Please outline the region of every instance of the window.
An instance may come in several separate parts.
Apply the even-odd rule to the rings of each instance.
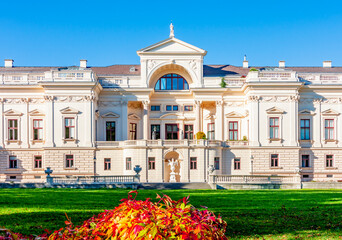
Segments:
[[[178,111],[178,105],[167,105],[166,107],[166,111]]]
[[[34,119],[33,122],[33,140],[43,140],[43,120],[41,119]]]
[[[10,156],[9,157],[9,168],[18,168],[18,161],[16,157],[17,156],[12,156],[14,155]]]
[[[310,165],[310,159],[309,155],[302,155],[302,167],[309,167]]]
[[[208,137],[208,140],[214,140],[215,138],[215,123],[208,123],[208,135],[207,133]]]
[[[279,139],[279,118],[277,117],[271,117],[270,120],[270,139]]]
[[[127,158],[126,159],[126,170],[131,170],[132,168],[132,162],[130,157],[129,157]]]
[[[74,156],[72,155],[66,155],[65,160],[66,165],[64,166],[67,168],[73,168],[74,166]]]
[[[187,105],[185,106],[184,107],[184,111],[193,111],[193,105]]]
[[[41,169],[42,167],[42,156],[40,155],[36,155],[38,156],[34,156],[34,168],[37,169]]]
[[[197,168],[197,158],[195,157],[190,157],[190,169],[192,170],[196,170]]]
[[[234,170],[240,170],[241,168],[241,162],[240,158],[234,158]]]
[[[104,161],[104,170],[111,170],[111,158],[105,158]]]
[[[160,125],[151,125],[151,139],[153,140],[160,139]]]
[[[325,119],[325,139],[328,140],[333,140],[334,138],[334,120],[332,119]]]
[[[73,118],[65,118],[65,139],[74,139],[75,137],[75,121],[74,123],[75,119]]]
[[[18,120],[16,119],[9,119],[8,122],[8,140],[18,140]]]
[[[189,88],[188,82],[181,76],[177,74],[167,74],[163,76],[157,81],[157,82],[155,86],[155,90],[188,90]]]
[[[137,138],[137,124],[135,123],[130,123],[129,128],[130,138],[128,139],[132,140],[136,140]]]
[[[219,157],[215,157],[214,160],[214,166],[215,170],[219,170],[220,168],[220,158]]]
[[[234,141],[238,140],[238,122],[236,121],[230,121],[229,124],[229,139],[230,141]]]
[[[184,139],[192,140],[194,138],[193,134],[194,136],[193,129],[193,125],[184,125]]]
[[[155,170],[155,158],[153,157],[149,157],[148,160],[148,169],[151,170]]]
[[[116,133],[115,128],[116,130],[115,126],[115,122],[113,121],[109,121],[111,122],[106,122],[106,141],[115,141],[115,131]]]
[[[160,111],[160,105],[151,105],[151,111]]]
[[[325,156],[326,158],[326,166],[327,168],[332,167],[333,167],[333,155],[327,155]]]
[[[279,165],[279,161],[278,154],[271,154],[271,167],[278,167]]]
[[[176,124],[167,124],[165,125],[166,129],[166,139],[171,140],[178,140],[178,125]]]
[[[310,140],[310,119],[301,119],[300,122],[300,130],[301,140]]]

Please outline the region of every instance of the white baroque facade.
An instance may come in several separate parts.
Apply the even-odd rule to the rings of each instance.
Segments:
[[[80,60],[80,67],[15,67],[12,60],[5,60],[5,66],[0,68],[0,151],[0,181],[37,182],[45,181],[44,168],[51,167],[54,176],[132,175],[134,166],[141,165],[141,182],[170,182],[170,159],[176,160],[175,172],[177,182],[208,182],[208,169],[211,164],[215,167],[214,174],[237,175],[270,175],[293,176],[299,172],[303,181],[342,181],[342,67],[331,67],[331,62],[325,61],[323,67],[286,67],[283,61],[279,62],[279,67],[249,67],[245,58],[242,67],[227,65],[202,65],[206,51],[179,40],[171,33],[170,38],[138,51],[141,65],[116,65],[105,67],[87,67],[87,60]],[[197,140],[194,136],[200,131],[206,133],[206,139]],[[220,86],[223,78],[226,87]]]

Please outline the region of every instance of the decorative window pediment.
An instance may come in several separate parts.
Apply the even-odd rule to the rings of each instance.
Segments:
[[[128,119],[133,120],[140,120],[141,119],[137,114],[133,113],[128,115]]]
[[[285,112],[285,111],[277,107],[273,107],[271,108],[266,110],[267,114],[284,114]]]
[[[110,112],[106,113],[100,116],[103,118],[119,118],[120,116],[120,115],[113,112]]]
[[[29,112],[30,117],[31,116],[45,116],[45,114],[41,111],[37,109],[35,109]]]
[[[322,112],[323,117],[324,116],[339,116],[337,115],[341,114],[336,111],[332,109],[328,109]]]
[[[159,118],[162,119],[174,119],[183,120],[186,118],[180,113],[168,113],[163,115]]]
[[[307,109],[305,109],[300,111],[299,110],[299,115],[315,115],[315,113],[314,112]]]
[[[228,118],[244,118],[245,116],[235,111],[231,111],[233,112],[228,113],[225,115],[227,119]]]
[[[212,120],[216,118],[216,115],[212,114],[208,114],[205,118],[207,120]]]
[[[4,112],[5,117],[6,116],[21,116],[24,114],[16,110],[10,109]]]
[[[63,114],[78,114],[81,112],[76,109],[69,107],[66,108],[62,109],[59,111]]]

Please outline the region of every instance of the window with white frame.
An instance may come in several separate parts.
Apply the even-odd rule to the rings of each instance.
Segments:
[[[272,167],[274,168],[279,167],[279,155],[277,154],[271,154],[270,158],[271,162],[270,165],[272,169]]]
[[[300,139],[303,140],[309,140],[311,139],[310,134],[310,129],[311,125],[310,123],[310,119],[301,119],[300,122]]]
[[[11,141],[17,141],[18,139],[18,119],[8,119],[8,140]]]
[[[12,155],[10,155],[9,158],[9,168],[14,168],[12,169],[18,168],[18,161],[16,156]]]
[[[75,118],[71,117],[68,117],[64,119],[64,121],[65,139],[75,139]]]
[[[33,119],[33,139],[34,141],[38,141],[43,140],[43,120],[41,119]]]
[[[35,155],[34,158],[34,168],[37,169],[42,169],[42,156],[40,155]]]
[[[334,119],[325,119],[324,122],[325,138],[325,140],[334,140]]]
[[[65,168],[73,168],[74,166],[74,155],[68,154],[66,155],[65,156]]]
[[[270,117],[269,120],[269,127],[270,135],[270,139],[279,139],[279,117]]]
[[[330,154],[326,155],[325,154],[325,159],[326,165],[325,163],[326,168],[330,168],[334,166],[333,165],[334,155]]]

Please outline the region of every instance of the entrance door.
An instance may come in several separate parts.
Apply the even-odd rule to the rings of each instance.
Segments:
[[[165,125],[166,129],[166,133],[165,135],[167,140],[178,140],[178,124],[167,124]]]

